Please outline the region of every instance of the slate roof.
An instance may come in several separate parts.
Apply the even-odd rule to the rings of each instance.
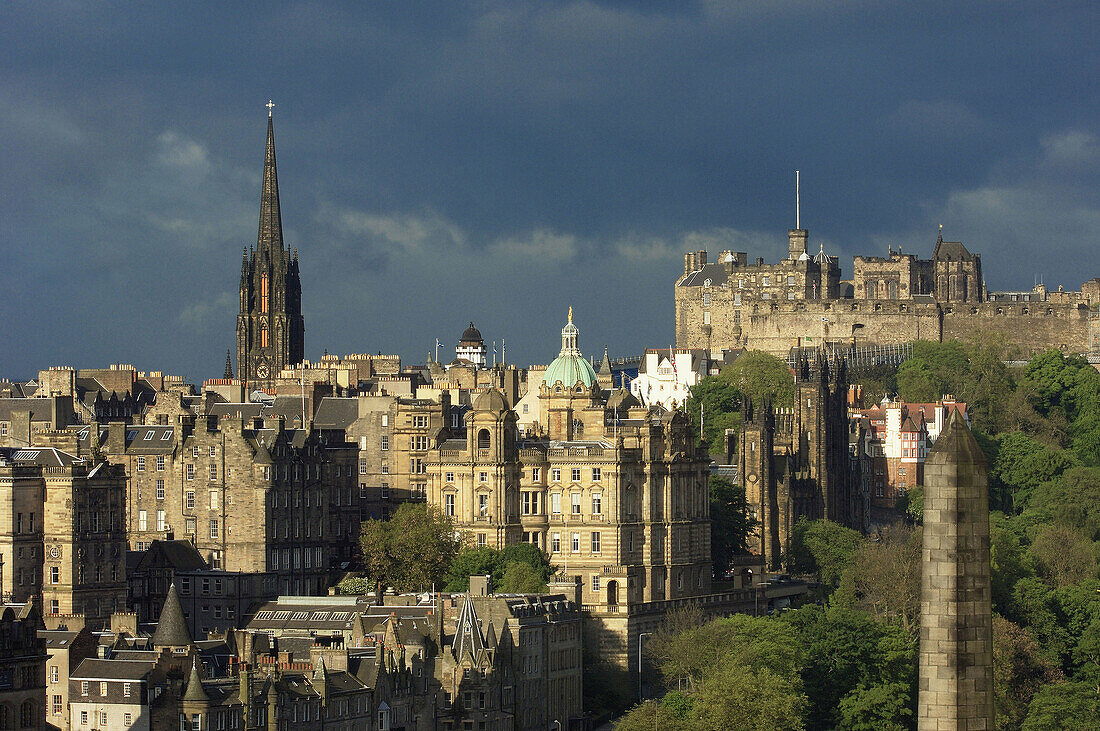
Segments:
[[[137,681],[144,680],[154,666],[155,662],[111,659],[97,659],[89,658],[83,660],[70,677],[73,680],[128,680]]]
[[[192,639],[185,620],[178,593],[173,582],[169,589],[158,620],[157,627],[152,637],[152,644],[157,647],[170,646],[187,646],[192,644]]]
[[[712,286],[724,284],[728,279],[725,267],[720,263],[708,263],[698,270],[689,274],[677,285],[681,287],[692,286],[702,286],[705,280],[710,279]]]
[[[933,253],[933,260],[960,261],[972,261],[976,259],[976,256],[970,252],[961,242],[952,242],[939,240],[937,243]]]
[[[80,634],[78,632],[67,630],[39,630],[38,636],[44,639],[48,649],[64,649],[71,645],[72,641]]]
[[[321,399],[314,418],[315,427],[321,429],[346,429],[358,419],[358,398],[325,397]]]
[[[203,688],[202,679],[198,667],[198,659],[194,658],[185,690],[182,697],[183,701],[191,701],[206,702],[210,700]]]
[[[474,662],[478,661],[482,653],[487,647],[471,597],[467,594],[456,623],[454,638],[452,644],[452,650],[456,660],[460,660],[468,655]]]
[[[154,540],[142,555],[136,567],[139,570],[164,567],[170,567],[178,571],[203,570],[210,568],[197,550],[190,542],[182,540]]]
[[[75,463],[84,461],[83,459],[64,451],[50,447],[23,447],[15,448],[5,447],[0,449],[0,455],[13,463],[30,464],[48,467],[68,467]]]

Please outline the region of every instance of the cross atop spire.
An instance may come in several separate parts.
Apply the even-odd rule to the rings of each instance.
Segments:
[[[273,109],[275,105],[273,101],[269,99],[268,103],[265,106],[268,108],[269,112],[269,118],[271,118],[273,114]]]

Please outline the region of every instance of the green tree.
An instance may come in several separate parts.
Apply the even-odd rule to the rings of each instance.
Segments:
[[[812,729],[834,729],[842,720],[839,709],[841,700],[860,687],[868,689],[879,685],[898,692],[887,708],[908,708],[910,713],[900,713],[891,719],[894,724],[910,727],[916,699],[917,639],[900,626],[879,621],[864,612],[835,606],[827,608],[808,606],[784,615],[784,621],[795,628],[806,657],[802,674],[805,690],[810,702],[807,726]],[[862,716],[855,712],[862,702],[853,697],[850,702],[853,723]]]
[[[750,399],[754,405],[758,406],[766,399],[771,399],[776,406],[785,406],[793,404],[794,390],[794,378],[786,361],[763,351],[747,351],[721,371],[720,377]]]
[[[1019,580],[1033,574],[1019,535],[1011,526],[1010,520],[1001,513],[995,512],[990,515],[991,559],[991,575],[992,597],[994,611],[1004,613],[1008,611],[1012,600],[1014,586]]]
[[[442,587],[447,569],[459,548],[451,521],[435,506],[416,503],[405,503],[399,507],[388,521],[370,520],[363,523],[360,539],[364,566],[370,578],[400,590],[424,590],[434,585]]]
[[[922,485],[916,485],[901,493],[895,502],[895,509],[906,517],[907,520],[915,524],[920,525],[923,520],[923,508],[924,490]]]
[[[1100,696],[1095,685],[1087,682],[1068,682],[1043,687],[1035,694],[1022,727],[1023,731],[1062,731],[1066,729],[1094,729],[1100,726]]]
[[[899,623],[906,632],[915,636],[920,627],[921,553],[921,532],[911,530],[901,525],[889,527],[877,542],[864,541],[855,551],[851,563],[844,571],[834,599],[839,605],[862,609],[886,621]]]
[[[794,628],[771,618],[736,615],[693,626],[691,618],[701,616],[697,610],[679,618],[674,624],[679,628],[653,638],[647,646],[650,655],[656,660],[669,687],[684,685],[687,694],[668,694],[659,708],[649,704],[635,708],[618,728],[650,728],[655,721],[668,724],[662,728],[693,729],[735,728],[756,729],[801,729],[806,700],[801,691],[801,653]]]
[[[1100,540],[1100,469],[1093,467],[1075,467],[1067,470],[1052,480],[1042,483],[1032,490],[1028,503],[1029,509],[1039,512],[1048,519],[1078,529],[1090,540]]]
[[[552,575],[553,569],[546,554],[533,543],[521,542],[510,545],[499,551],[490,547],[482,546],[478,547],[470,546],[461,549],[450,564],[447,574],[446,591],[465,591],[469,589],[469,576],[489,575],[493,591],[516,593],[533,593],[544,590]]]
[[[861,685],[851,691],[842,698],[838,705],[839,728],[848,731],[906,731],[914,726],[911,722],[913,714],[912,707],[911,689],[906,683],[893,682],[867,686]]]
[[[766,668],[782,676],[796,675],[801,665],[801,656],[795,633],[790,627],[767,618],[739,614],[715,620],[674,633],[661,643],[651,642],[649,646],[651,655],[657,662],[668,685],[677,687],[682,679],[692,691],[699,687],[703,679],[725,664],[732,663],[755,670]]]
[[[667,705],[663,700],[647,700],[640,704],[635,706],[614,724],[615,731],[651,731],[655,729],[683,729],[687,731],[694,728],[693,723],[686,715],[682,715],[679,707]]]
[[[697,729],[745,729],[751,731],[799,731],[805,727],[802,719],[807,699],[798,688],[797,677],[780,675],[767,668],[754,670],[734,664],[726,664],[704,680],[690,715]]]
[[[727,429],[738,430],[740,423],[740,395],[735,386],[727,380],[717,376],[706,376],[691,389],[691,394],[686,405],[687,414],[691,420],[696,434],[700,433],[700,416],[703,422],[703,441],[706,445],[711,456],[717,458],[726,453],[725,434]]]
[[[859,532],[828,520],[809,521],[801,517],[790,532],[790,552],[787,563],[790,571],[805,574],[814,574],[826,587],[834,587],[840,580],[845,570],[851,564],[856,552],[865,540]]]
[[[467,546],[458,551],[448,567],[445,590],[451,592],[463,592],[469,590],[469,580],[471,576],[495,575],[501,572],[501,558],[499,552],[492,548],[485,546],[476,547],[472,546]]]
[[[921,340],[914,343],[912,355],[898,368],[897,380],[899,395],[903,401],[922,403],[935,402],[948,393],[959,395],[959,386],[969,377],[969,357],[964,344],[956,340],[941,343]]]
[[[1077,419],[1079,406],[1078,399],[1082,394],[1082,385],[1087,388],[1089,377],[1096,377],[1097,373],[1083,356],[1067,356],[1055,349],[1051,349],[1032,357],[1025,367],[1021,382],[1029,384],[1032,388],[1032,402],[1039,412],[1045,415],[1059,409],[1068,421]]]
[[[1014,587],[1009,619],[1029,629],[1035,636],[1044,655],[1060,668],[1075,645],[1075,641],[1061,621],[1061,608],[1053,591],[1038,577],[1027,577],[1019,580]]]
[[[748,539],[753,530],[758,526],[758,521],[750,517],[744,488],[720,477],[710,477],[711,537],[711,548],[714,571],[718,574],[722,574],[728,569],[733,555],[748,554]]]
[[[352,574],[348,574],[336,584],[337,593],[344,595],[352,595],[361,596],[370,592],[374,589],[369,578]]]
[[[1034,695],[1042,686],[1061,681],[1063,677],[1061,671],[1043,654],[1030,632],[994,613],[993,622],[993,670],[995,715],[997,728],[1006,730],[1018,728],[1027,714],[1029,705]]]
[[[536,567],[524,561],[514,561],[507,564],[502,576],[498,590],[503,593],[511,593],[526,594],[543,593],[547,591],[547,583]]]
[[[1073,527],[1057,524],[1050,524],[1039,528],[1027,553],[1034,559],[1039,575],[1053,588],[1064,587],[1097,577],[1097,566],[1096,549],[1093,543]]]
[[[1012,496],[1013,504],[1018,511],[1026,507],[1032,491],[1042,483],[1053,479],[1076,464],[1076,460],[1069,454],[1059,449],[1050,447],[1021,432],[1011,432],[1000,436],[996,462],[990,466],[990,476],[1004,484]]]

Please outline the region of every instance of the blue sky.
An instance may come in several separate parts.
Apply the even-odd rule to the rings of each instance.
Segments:
[[[119,361],[199,379],[219,376],[234,335],[241,248],[255,242],[267,99],[273,98],[285,237],[301,254],[307,355],[380,351],[422,362],[437,337],[451,349],[470,319],[490,341],[506,339],[509,361],[544,364],[556,354],[567,308],[573,305],[585,353],[625,355],[673,341],[672,286],[685,250],[730,248],[777,260],[794,223],[794,169],[802,170],[802,222],[850,274],[852,254],[884,254],[889,245],[928,255],[938,228],[982,255],[987,283],[994,289],[1029,288],[1036,279],[1073,289],[1100,272],[1100,139],[1097,90],[1100,11],[1095,3],[699,2],[511,2],[463,3],[5,3],[0,13],[0,287],[8,335],[0,352],[0,375],[25,378],[50,365],[101,367]]]

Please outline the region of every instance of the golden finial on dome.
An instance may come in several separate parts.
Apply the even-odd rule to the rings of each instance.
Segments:
[[[568,312],[568,322],[572,324],[573,314],[573,310],[572,306],[570,306]]]

